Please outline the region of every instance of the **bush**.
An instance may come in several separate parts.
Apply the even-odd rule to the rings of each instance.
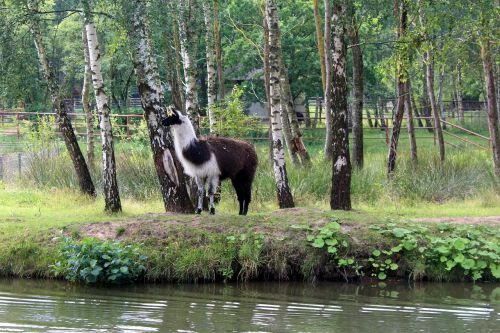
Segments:
[[[96,282],[118,284],[129,283],[134,281],[145,272],[145,268],[142,263],[148,258],[139,254],[139,250],[138,246],[124,245],[118,242],[102,242],[94,238],[85,238],[80,243],[71,238],[65,238],[61,248],[60,259],[51,267],[56,276],[63,276],[67,280],[74,282],[97,283]]]

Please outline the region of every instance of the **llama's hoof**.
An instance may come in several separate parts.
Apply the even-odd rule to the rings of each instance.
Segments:
[[[213,208],[210,208],[210,213],[211,215],[215,215],[215,208],[211,207]]]
[[[202,209],[201,208],[197,208],[195,212],[195,214],[196,214],[200,215],[202,211]]]

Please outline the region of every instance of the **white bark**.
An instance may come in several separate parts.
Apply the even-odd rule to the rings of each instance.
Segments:
[[[216,78],[217,72],[216,74],[215,61],[216,63],[215,47],[214,32],[211,15],[212,15],[213,11],[209,3],[205,2],[203,3],[206,31],[206,52],[207,74],[207,92],[208,106],[207,104],[209,124],[210,133],[214,133],[215,121],[213,113],[213,109],[215,105],[217,96]]]
[[[178,4],[179,8],[179,19],[178,19],[181,50],[181,56],[184,68],[185,86],[185,93],[186,97],[185,104],[186,111],[195,129],[197,136],[199,133],[199,105],[196,86],[197,67],[195,62],[197,55],[197,30],[195,18],[196,1],[179,0]]]
[[[102,154],[104,189],[105,205],[105,209],[109,211],[116,212],[121,211],[121,204],[117,182],[112,129],[110,118],[110,110],[104,84],[101,67],[101,57],[97,37],[97,33],[90,10],[89,1],[84,1],[84,8],[85,26],[87,37],[90,65],[94,90],[99,118],[99,122],[102,144]]]
[[[294,207],[293,200],[288,182],[284,152],[283,147],[282,122],[280,110],[280,77],[279,44],[279,40],[277,8],[272,0],[266,0],[266,17],[269,29],[269,51],[270,83],[271,123],[273,147],[272,155],[274,172],[278,195],[278,199],[280,208]]]
[[[84,78],[82,90],[82,105],[86,118],[86,128],[87,134],[86,138],[87,142],[87,161],[89,165],[94,165],[94,116],[90,101],[90,95],[92,76],[90,66],[90,60],[89,56],[87,36],[85,27],[83,27],[82,36],[83,44],[84,48],[85,66]]]

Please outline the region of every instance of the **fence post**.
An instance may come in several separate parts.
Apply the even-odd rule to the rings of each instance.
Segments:
[[[21,175],[22,167],[22,157],[21,153],[16,154],[18,155],[18,173],[19,177]]]
[[[17,112],[16,117],[16,125],[17,137],[19,140],[20,136],[20,128],[19,119],[19,115]]]
[[[129,117],[130,116],[126,115],[125,120],[125,124],[126,128],[127,138],[130,139],[131,137],[131,135],[129,123]]]

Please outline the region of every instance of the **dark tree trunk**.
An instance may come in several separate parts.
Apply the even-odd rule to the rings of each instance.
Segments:
[[[155,59],[152,55],[152,48],[149,27],[147,23],[147,7],[144,0],[136,0],[131,3],[127,1],[127,5],[134,7],[130,18],[131,26],[128,34],[133,43],[134,66],[136,73],[138,87],[142,105],[148,129],[155,167],[158,176],[165,209],[169,211],[183,213],[194,213],[194,208],[189,198],[181,164],[177,160],[171,136],[168,130],[160,125],[160,120],[165,111],[162,104],[162,91]]]
[[[415,135],[413,117],[411,103],[410,84],[410,80],[408,77],[407,80],[404,84],[404,106],[407,119],[407,128],[409,137],[410,149],[411,159],[415,164],[417,161],[417,147]]]
[[[462,80],[462,76],[461,63],[460,60],[457,66],[457,78],[456,85],[457,105],[457,114],[460,122],[463,123],[465,119],[464,118],[463,94]]]
[[[332,19],[332,66],[330,71],[333,75],[331,87],[332,127],[333,131],[332,146],[332,187],[330,201],[330,206],[332,210],[351,210],[351,205],[350,189],[351,181],[351,168],[349,152],[348,131],[348,117],[346,73],[347,67],[345,37],[345,22],[346,4],[344,0],[334,5]]]
[[[407,65],[407,58],[405,54],[398,54],[401,65],[397,68],[397,102],[396,111],[393,122],[393,128],[390,142],[388,160],[388,175],[391,176],[395,169],[396,165],[398,144],[404,112],[406,87],[405,89],[405,82],[407,75],[405,66]],[[400,1],[399,6],[399,24],[398,39],[401,40],[406,35],[407,21],[407,10],[404,4],[404,1]]]
[[[493,69],[493,63],[490,48],[490,41],[484,38],[481,42],[481,56],[483,64],[484,73],[487,92],[487,98],[488,120],[491,144],[494,165],[494,169],[496,176],[500,176],[500,135],[498,125],[499,120],[498,115],[497,104],[495,90],[495,85]]]
[[[436,101],[435,97],[434,88],[434,66],[431,52],[427,51],[425,54],[425,60],[427,63],[427,69],[426,80],[430,103],[434,121],[434,129],[436,133],[439,149],[440,157],[440,161],[444,163],[445,157],[445,152],[444,141],[439,112]]]
[[[81,192],[92,197],[96,196],[95,188],[87,165],[84,157],[81,151],[69,117],[67,113],[67,107],[60,95],[59,87],[54,70],[49,63],[40,29],[38,18],[36,14],[31,13],[30,17],[32,17],[31,30],[40,63],[48,88],[52,101],[52,105],[56,115],[56,120],[63,138],[77,175]],[[37,12],[36,4],[30,0],[28,6],[30,11]]]
[[[427,65],[425,61],[423,61],[423,73],[424,77],[423,81],[423,90],[421,98],[421,113],[425,119],[426,126],[429,133],[433,133],[433,124],[431,121],[431,104],[429,98],[428,87],[426,82],[427,72]]]
[[[418,106],[415,100],[414,94],[413,94],[411,86],[411,84],[409,81],[409,86],[408,86],[411,99],[411,105],[412,109],[414,112],[417,119],[418,127],[423,128],[424,126],[424,125],[422,121]]]
[[[352,120],[352,160],[354,165],[360,168],[363,167],[363,57],[361,47],[359,41],[358,26],[354,23],[352,23],[350,38],[351,36],[351,47],[353,66],[353,75],[352,73],[353,84]]]

